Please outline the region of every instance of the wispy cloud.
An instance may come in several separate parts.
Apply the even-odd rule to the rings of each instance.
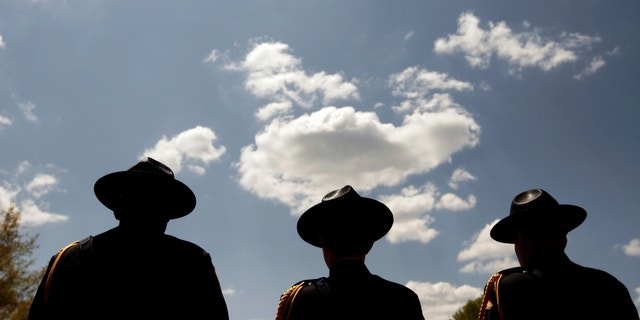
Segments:
[[[310,108],[317,102],[327,104],[340,100],[359,100],[359,93],[355,84],[345,80],[342,74],[321,72],[310,74],[303,69],[301,60],[290,53],[289,45],[281,42],[260,42],[252,41],[252,48],[242,61],[226,63],[224,67],[228,70],[246,73],[245,89],[256,97],[270,100],[265,106],[256,112],[256,116],[261,120],[265,121],[276,115],[285,114],[294,106],[299,106],[305,108]],[[220,52],[214,49],[206,61],[211,62],[217,61],[220,57]]]
[[[27,102],[18,102],[18,107],[21,112],[22,112],[25,118],[28,122],[37,122],[39,118],[35,115],[34,111],[36,107],[36,105],[29,101],[25,101]]]
[[[403,38],[403,39],[405,42],[410,40],[411,39],[415,36],[415,31],[413,30],[409,30],[411,31],[407,32]]]
[[[578,33],[562,33],[554,39],[550,39],[540,34],[538,30],[528,30],[530,24],[524,23],[525,30],[521,32],[515,32],[503,21],[495,23],[489,21],[488,28],[484,29],[480,26],[480,19],[470,12],[460,14],[458,21],[458,28],[456,33],[436,40],[434,44],[434,52],[441,54],[447,54],[462,53],[470,66],[478,68],[485,69],[489,66],[493,57],[504,60],[508,63],[513,73],[518,72],[524,68],[537,67],[544,71],[548,71],[566,63],[575,61],[580,58],[582,49],[588,48],[593,44],[601,41],[600,37],[583,35]],[[597,61],[593,67],[597,67]]]
[[[476,177],[464,169],[458,168],[453,172],[449,182],[448,184],[450,188],[455,189],[453,190],[458,189],[459,185],[464,182],[476,180]]]
[[[63,222],[68,220],[68,216],[48,211],[49,203],[41,198],[52,192],[64,192],[59,186],[59,181],[54,172],[59,172],[60,170],[48,165],[42,166],[34,166],[29,162],[25,161],[20,163],[12,176],[0,175],[0,210],[7,210],[11,204],[15,204],[17,208],[21,213],[21,224],[33,226],[37,226],[47,223]]]

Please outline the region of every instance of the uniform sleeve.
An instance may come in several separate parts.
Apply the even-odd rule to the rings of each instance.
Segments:
[[[628,290],[624,284],[618,280],[616,279],[610,281],[611,285],[611,288],[600,293],[607,301],[602,305],[610,307],[604,307],[610,310],[610,319],[614,319],[639,320],[640,318],[638,309],[636,308]]]
[[[203,282],[207,285],[203,288],[203,295],[206,300],[200,305],[206,309],[204,314],[210,314],[210,319],[220,319],[227,320],[229,319],[228,310],[222,291],[220,282],[210,254],[205,251],[203,251],[204,258],[205,276],[206,281]]]
[[[45,302],[45,290],[46,282],[52,267],[54,261],[57,255],[54,255],[50,260],[47,268],[37,290],[31,305],[28,317],[29,320],[34,320],[47,319],[46,309]]]
[[[410,310],[414,310],[415,314],[412,315],[411,319],[419,320],[423,320],[425,319],[421,303],[418,296],[414,292],[413,298],[409,307]]]

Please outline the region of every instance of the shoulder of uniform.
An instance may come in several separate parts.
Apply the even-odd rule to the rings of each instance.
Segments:
[[[517,273],[521,273],[523,272],[523,268],[519,266],[517,267],[515,267],[504,269],[498,272],[498,274],[505,275],[507,275]]]
[[[319,278],[307,279],[299,281],[293,284],[287,291],[296,291],[301,290],[308,287],[314,287],[322,293],[328,293],[329,289],[328,282],[326,277],[321,277]]]
[[[319,281],[326,281],[326,278],[324,277],[319,277],[321,278],[306,279],[298,282],[295,284],[299,284],[310,285],[316,283]]]
[[[93,237],[89,236],[81,240],[76,240],[60,250],[58,254],[60,262],[63,266],[64,265],[63,269],[69,269],[77,267],[80,262],[80,259],[93,255]]]

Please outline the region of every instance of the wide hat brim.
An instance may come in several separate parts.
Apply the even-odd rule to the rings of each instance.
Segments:
[[[94,186],[94,192],[101,203],[111,210],[116,210],[132,206],[140,207],[142,203],[147,203],[150,208],[157,208],[163,210],[157,214],[163,214],[170,219],[174,219],[182,217],[192,212],[196,204],[196,199],[194,194],[190,188],[183,183],[171,177],[142,171],[132,171],[130,170],[111,173],[104,176],[97,180]]]
[[[552,221],[560,226],[563,232],[567,233],[580,225],[586,218],[587,214],[585,210],[578,206],[566,204],[559,204],[555,206],[547,208],[533,208],[529,210],[524,210],[510,215],[502,219],[495,224],[490,231],[490,235],[494,240],[504,243],[514,243],[515,233],[523,226],[530,225],[528,226],[544,225],[546,221]]]
[[[355,198],[339,198],[321,202],[315,205],[303,213],[299,219],[297,225],[297,230],[300,237],[306,242],[317,247],[321,247],[320,238],[321,234],[328,236],[342,236],[346,235],[363,239],[370,239],[373,243],[383,237],[391,228],[393,224],[393,214],[387,206],[377,200],[361,197]]]

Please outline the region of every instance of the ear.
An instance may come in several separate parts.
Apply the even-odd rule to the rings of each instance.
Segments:
[[[324,251],[325,248],[326,250],[326,245],[327,241],[324,235],[320,234],[319,236],[319,240],[320,244]]]

